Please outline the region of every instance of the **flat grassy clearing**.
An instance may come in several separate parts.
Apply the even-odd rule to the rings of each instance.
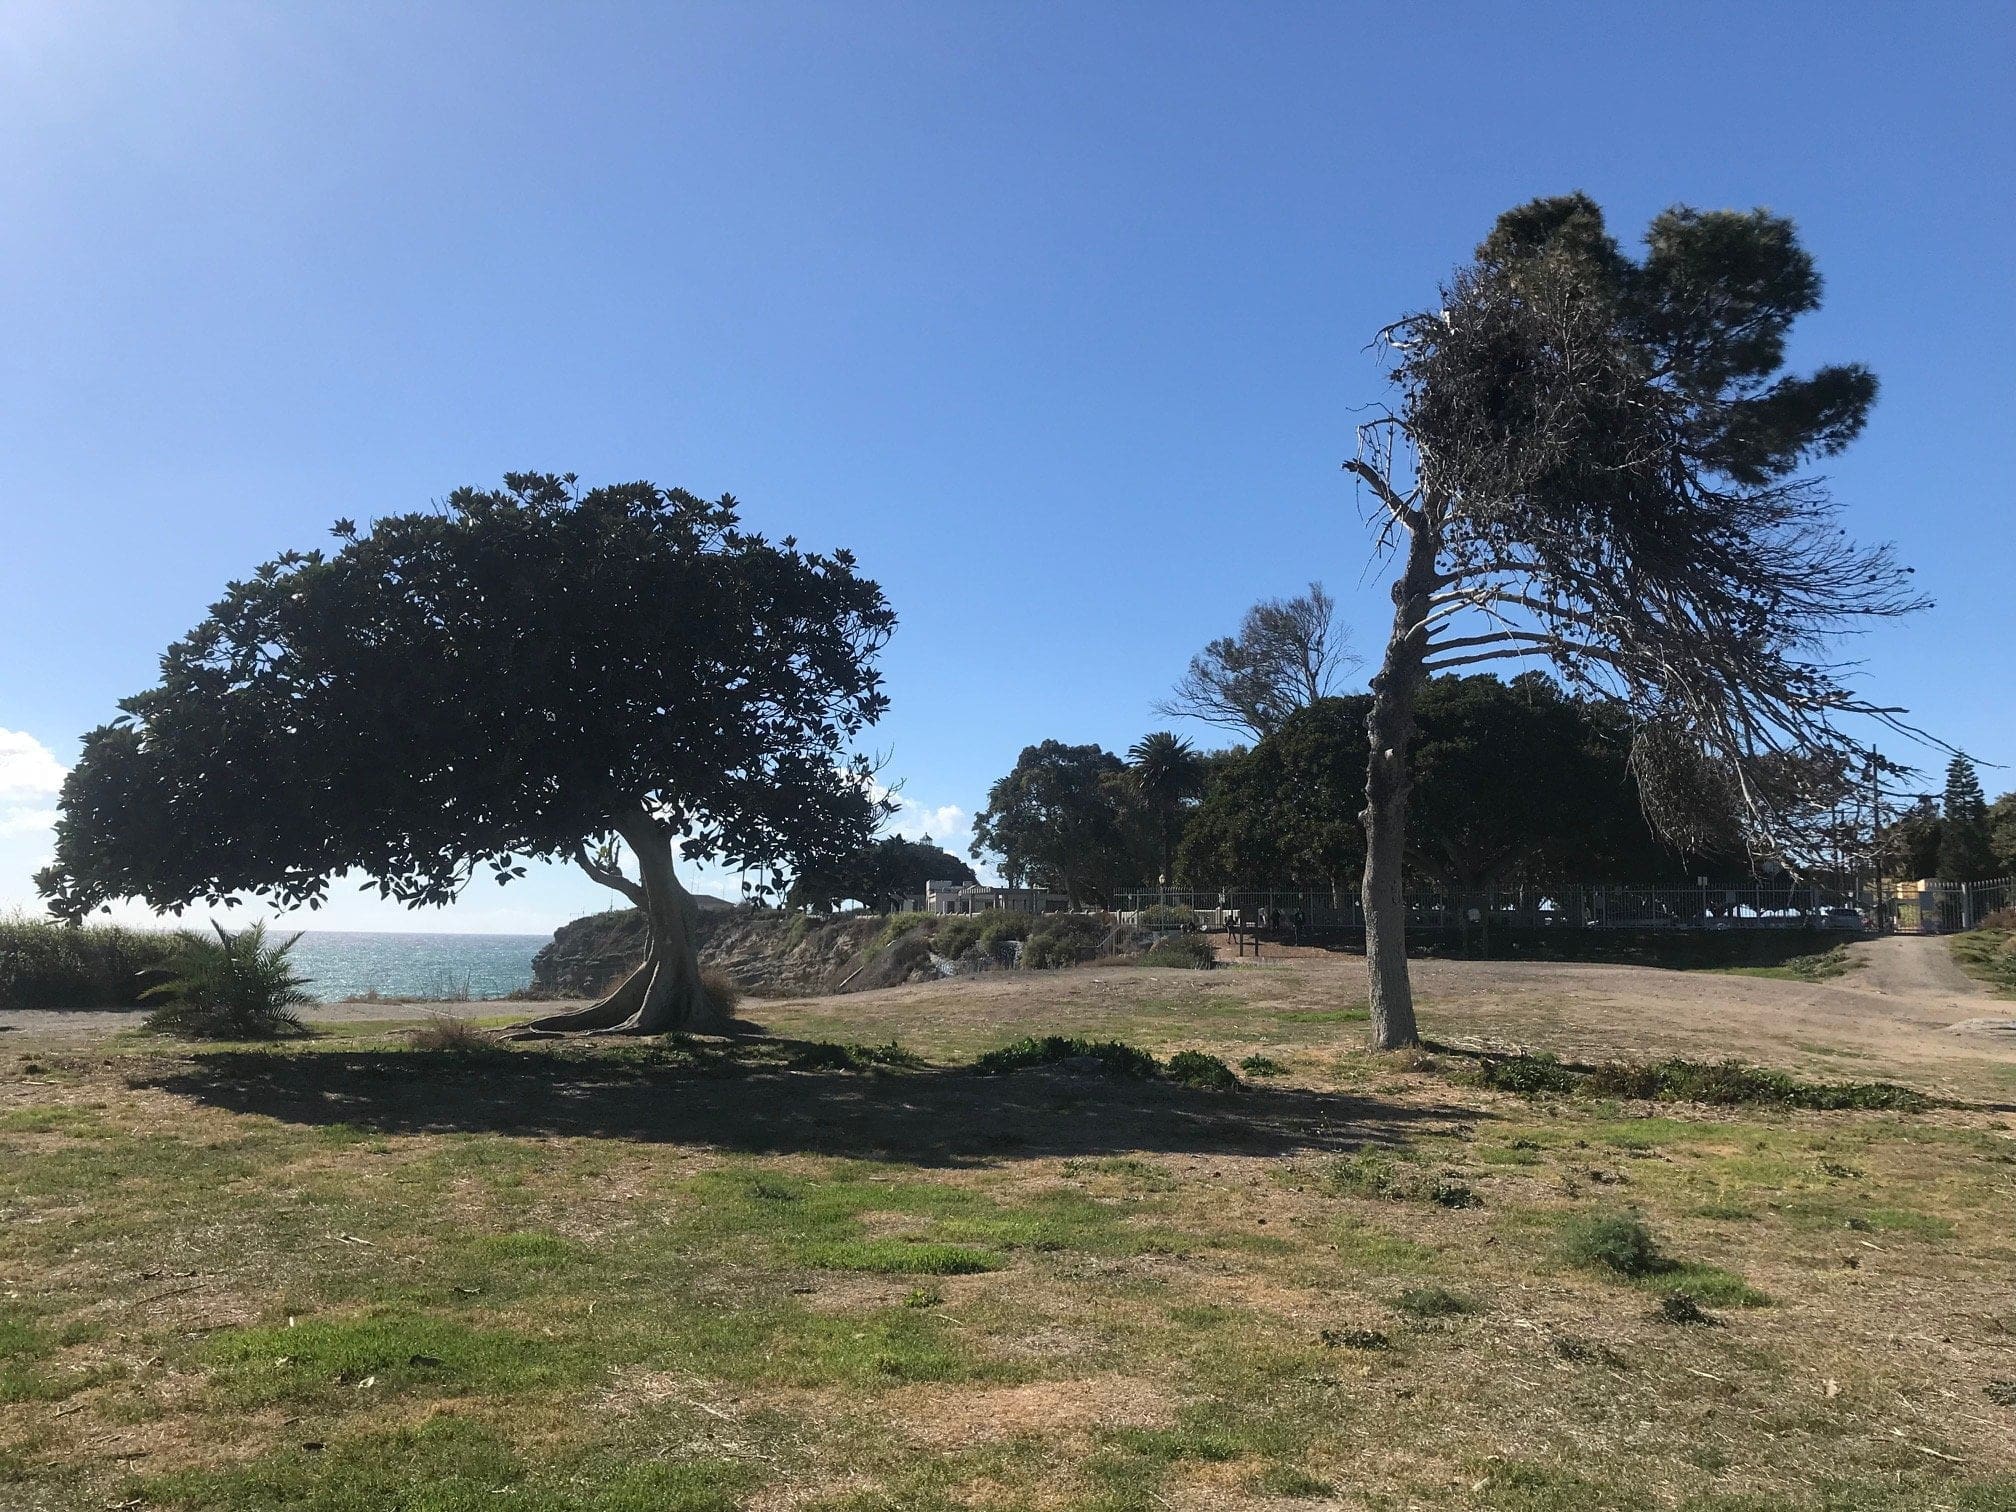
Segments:
[[[2003,996],[2016,997],[2016,930],[1983,928],[1951,937],[1951,946],[1955,960],[1965,972],[1995,989]]]
[[[1512,1095],[1472,1084],[1466,1055],[1375,1059],[1356,1052],[1363,1012],[1315,967],[1195,973],[1095,967],[752,1009],[769,1030],[799,1040],[901,1040],[913,1056],[810,1050],[792,1042],[509,1046],[476,1053],[416,1051],[395,1023],[334,1024],[300,1045],[190,1050],[127,1034],[92,1048],[0,1049],[0,1507],[491,1510],[1373,1507],[2016,1508],[2016,1333],[2016,1115],[1993,1100],[1923,1112],[1798,1112]],[[1029,1032],[1124,1038],[1162,1055],[1193,1047],[1254,1064],[1235,1093],[1065,1068],[976,1075],[973,1055]],[[2007,1051],[1902,1062],[1809,1041],[1800,1074],[1992,1089]],[[1430,1035],[1524,1032],[1530,1044],[1575,1052],[1583,1008],[1534,1001],[1425,1015]],[[1662,1253],[1638,1276],[1576,1261],[1595,1219],[1637,1214]]]

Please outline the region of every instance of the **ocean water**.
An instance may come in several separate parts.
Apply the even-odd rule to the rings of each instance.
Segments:
[[[309,931],[302,933],[291,957],[299,974],[310,979],[306,992],[324,1002],[376,993],[387,997],[498,998],[531,984],[533,957],[552,937],[539,935]]]

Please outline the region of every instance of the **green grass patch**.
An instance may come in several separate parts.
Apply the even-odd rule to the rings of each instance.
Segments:
[[[1778,964],[1766,965],[1729,966],[1720,969],[1727,973],[1762,978],[1818,982],[1837,978],[1859,967],[1861,963],[1850,955],[1845,944],[1835,946],[1825,951],[1792,957]]]
[[[1663,1293],[1679,1293],[1706,1304],[1752,1307],[1769,1305],[1770,1299],[1730,1272],[1708,1265],[1676,1259],[1664,1253],[1645,1224],[1632,1213],[1600,1212],[1573,1216],[1561,1225],[1558,1238],[1560,1253],[1569,1264],[1654,1288]]]
[[[798,1252],[805,1263],[819,1269],[887,1274],[956,1275],[978,1274],[999,1269],[1004,1261],[996,1254],[951,1244],[890,1239],[844,1241],[808,1246]]]
[[[1969,974],[2008,994],[2016,995],[2016,929],[1984,928],[1953,936],[1950,944],[1955,961]]]
[[[703,1454],[629,1459],[609,1452],[555,1456],[550,1451],[522,1452],[499,1430],[458,1417],[440,1416],[418,1426],[356,1436],[312,1449],[290,1444],[242,1465],[145,1478],[137,1489],[151,1505],[222,1512],[487,1512],[506,1506],[513,1512],[734,1512],[764,1477],[749,1461]]]
[[[431,1395],[491,1394],[576,1385],[597,1375],[602,1367],[586,1341],[544,1339],[513,1330],[475,1327],[459,1320],[401,1309],[388,1309],[354,1317],[300,1319],[293,1325],[230,1330],[212,1336],[204,1352],[214,1391],[235,1408],[332,1400],[364,1389],[386,1395],[417,1389]]]

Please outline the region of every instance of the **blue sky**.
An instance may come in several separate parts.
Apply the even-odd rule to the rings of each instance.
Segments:
[[[1867,436],[1829,469],[1856,535],[1896,541],[1939,608],[1856,644],[1864,686],[1988,761],[2016,765],[2010,672],[2016,205],[2016,8],[1997,4],[907,5],[179,5],[10,0],[0,16],[0,906],[29,905],[61,767],[231,578],[281,549],[321,544],[331,519],[399,512],[522,467],[736,493],[754,527],[855,550],[902,616],[885,664],[894,708],[872,741],[904,788],[904,827],[964,848],[967,818],[1024,744],[1049,736],[1125,749],[1191,653],[1254,600],[1323,579],[1371,650],[1389,609],[1340,460],[1351,454],[1354,411],[1383,392],[1366,341],[1383,322],[1427,299],[1505,207],[1541,193],[1588,190],[1627,238],[1668,203],[1771,208],[1795,217],[1829,284],[1826,308],[1801,327],[1795,359],[1867,361],[1885,388]],[[557,870],[419,915],[339,892],[325,927],[545,930],[609,895]]]

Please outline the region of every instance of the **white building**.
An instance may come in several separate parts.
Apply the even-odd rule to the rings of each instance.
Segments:
[[[924,898],[906,900],[906,907],[939,915],[962,915],[998,910],[1031,914],[1066,911],[1070,905],[1066,895],[1045,890],[990,886],[944,881],[927,882]]]

